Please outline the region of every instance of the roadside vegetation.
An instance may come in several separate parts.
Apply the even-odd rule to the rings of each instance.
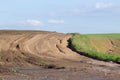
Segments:
[[[107,44],[107,40],[110,39],[118,39],[119,41],[120,37],[120,34],[87,34],[85,35],[84,33],[84,35],[76,33],[77,34],[73,34],[73,37],[70,39],[71,43],[71,48],[75,51],[79,53],[88,57],[89,57],[100,60],[107,61],[111,61],[115,62],[120,63],[120,55],[114,54],[107,52],[107,50],[108,50],[106,46]],[[92,40],[95,45],[94,46],[91,42],[91,38]],[[118,47],[120,47],[119,45]],[[109,45],[108,46],[109,48]],[[107,49],[104,49],[105,48]]]

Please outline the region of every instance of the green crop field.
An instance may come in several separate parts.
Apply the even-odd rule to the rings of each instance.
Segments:
[[[120,62],[120,34],[73,34],[73,37],[71,39],[71,45],[73,49],[81,54],[92,58],[101,60],[106,61]]]

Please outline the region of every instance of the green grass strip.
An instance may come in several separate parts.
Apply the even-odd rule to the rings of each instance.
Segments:
[[[90,43],[90,41],[88,37],[87,36],[87,35],[74,34],[72,38],[71,39],[71,45],[74,50],[80,53],[82,53],[82,54],[95,59],[106,61],[111,61],[115,62],[120,63],[120,56],[112,54],[104,53],[102,52],[98,52],[94,49]]]

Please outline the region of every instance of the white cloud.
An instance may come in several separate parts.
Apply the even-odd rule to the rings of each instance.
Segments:
[[[43,22],[39,20],[26,20],[22,21],[19,21],[19,23],[23,25],[34,26],[44,26]]]
[[[47,21],[49,22],[47,23],[54,24],[63,24],[64,22],[64,20],[59,20],[55,19],[51,19]]]
[[[114,5],[111,3],[96,3],[95,8],[99,9],[110,8]]]

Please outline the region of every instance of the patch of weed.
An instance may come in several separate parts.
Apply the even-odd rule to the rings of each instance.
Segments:
[[[47,61],[41,60],[37,62],[39,63],[38,64],[42,66],[47,65],[49,63]]]

